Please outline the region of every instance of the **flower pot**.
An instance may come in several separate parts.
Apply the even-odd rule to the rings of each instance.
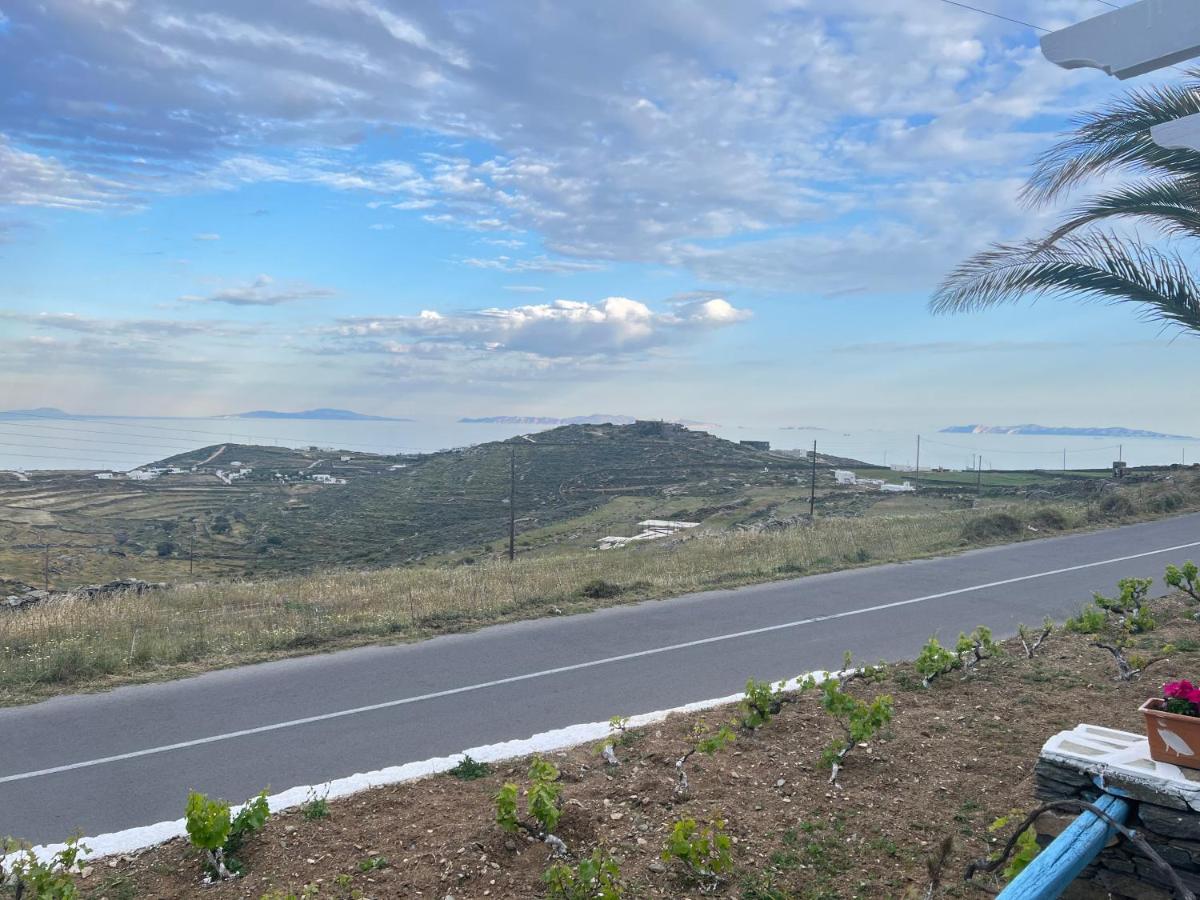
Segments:
[[[1200,768],[1200,717],[1189,716],[1166,712],[1164,699],[1153,698],[1146,701],[1139,709],[1144,713],[1151,760],[1192,768]]]

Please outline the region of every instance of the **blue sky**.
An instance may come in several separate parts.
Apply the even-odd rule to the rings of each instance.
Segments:
[[[400,416],[633,414],[752,424],[896,427],[958,421],[1117,424],[1180,431],[1178,398],[1161,387],[1192,377],[1195,343],[1167,340],[1130,310],[1043,303],[960,317],[931,317],[925,303],[944,273],[988,242],[1031,235],[1054,219],[1056,210],[1025,210],[1015,198],[1029,164],[1076,112],[1128,87],[1091,70],[1064,72],[1041,59],[1033,31],[934,0],[826,0],[573,4],[327,0],[248,4],[227,0],[0,0],[0,407],[51,405],[79,412],[202,415],[265,407],[339,406]],[[1097,0],[981,0],[981,5],[1052,29],[1104,11]]]

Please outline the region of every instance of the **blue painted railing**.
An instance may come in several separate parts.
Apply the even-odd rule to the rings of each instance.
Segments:
[[[1077,876],[1099,853],[1115,833],[1115,829],[1107,822],[1086,809],[998,895],[999,900],[1051,900],[1058,897]],[[1124,824],[1130,812],[1129,802],[1110,794],[1104,794],[1093,804],[1117,822]]]

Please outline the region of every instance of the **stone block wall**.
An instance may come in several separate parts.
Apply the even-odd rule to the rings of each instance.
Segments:
[[[1186,801],[1171,793],[1153,790],[1152,785],[1126,782],[1121,785],[1134,810],[1125,824],[1139,833],[1179,875],[1192,891],[1200,895],[1200,813],[1192,809]],[[1062,896],[1066,900],[1169,900],[1174,896],[1169,884],[1154,864],[1119,834],[1081,874]],[[1049,760],[1042,756],[1036,767],[1036,793],[1040,800],[1077,799],[1093,802],[1101,793],[1091,776],[1077,767]],[[1043,846],[1048,845],[1078,814],[1064,811],[1061,815],[1046,813],[1037,823],[1038,841]]]

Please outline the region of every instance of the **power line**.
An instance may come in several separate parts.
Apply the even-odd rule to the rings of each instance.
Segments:
[[[994,18],[1042,32],[1049,33],[1050,29],[1045,28],[1022,20],[1011,17],[954,0],[941,0],[941,2],[957,7],[968,10]]]
[[[1044,33],[1052,33],[1050,29],[1029,22],[965,3],[960,0],[940,0],[940,2],[994,18],[1003,21],[1025,27]],[[1096,0],[1104,5],[1113,9],[1121,9],[1122,7],[1107,0]],[[1189,74],[1186,70],[1174,65],[1166,67],[1184,74]]]

